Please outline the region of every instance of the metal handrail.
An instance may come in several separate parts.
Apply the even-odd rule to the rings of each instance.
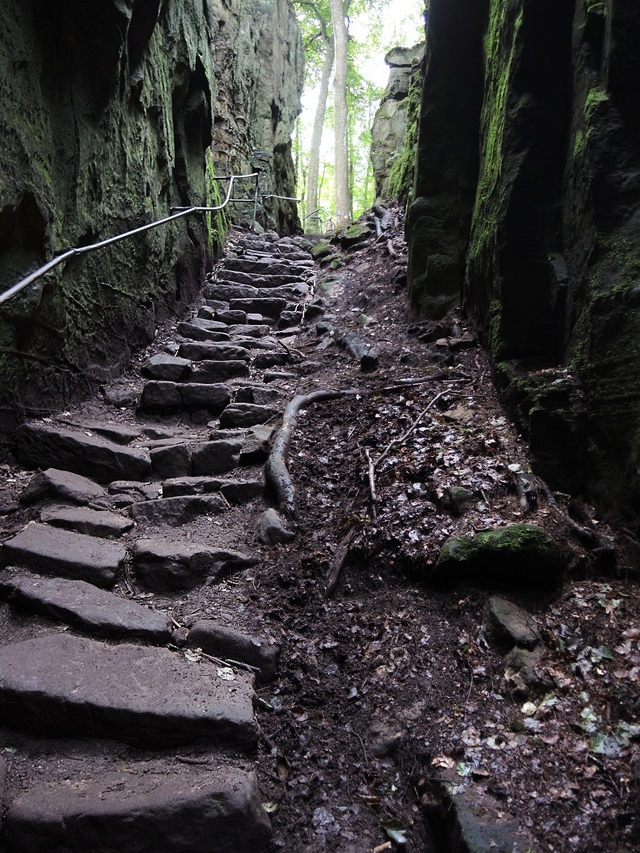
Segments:
[[[227,177],[230,181],[225,200],[221,205],[213,207],[196,206],[185,208],[170,208],[179,211],[169,216],[110,238],[86,246],[68,249],[38,269],[25,277],[0,295],[0,305],[7,301],[59,265],[72,258],[116,243],[128,238],[145,232],[164,224],[174,221],[191,213],[208,212],[213,212],[221,210],[230,202],[234,180],[258,177],[259,173],[255,172],[248,175],[232,175]],[[253,204],[257,204],[257,189]],[[222,177],[218,179],[226,179]]]

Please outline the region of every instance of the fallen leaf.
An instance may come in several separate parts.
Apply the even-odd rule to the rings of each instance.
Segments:
[[[448,769],[452,769],[455,765],[455,760],[447,756],[437,756],[432,760],[431,764],[434,766],[443,768]]]

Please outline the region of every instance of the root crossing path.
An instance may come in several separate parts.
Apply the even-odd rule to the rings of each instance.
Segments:
[[[14,463],[2,465],[0,611],[0,771],[5,851],[160,853],[317,853],[610,850],[637,849],[640,619],[633,586],[614,566],[615,544],[589,507],[554,495],[530,473],[525,447],[498,402],[486,357],[458,315],[430,324],[413,318],[405,292],[400,214],[391,210],[384,233],[345,251],[316,248],[307,239],[231,234],[225,257],[203,286],[202,300],[181,323],[164,327],[131,372],[93,401],[19,428]],[[547,549],[538,563],[513,540],[533,531]],[[504,536],[489,560],[477,548],[498,530]]]

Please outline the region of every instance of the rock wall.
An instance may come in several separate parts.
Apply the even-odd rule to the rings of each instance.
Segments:
[[[211,179],[214,168],[226,172],[224,133],[228,132],[231,165],[252,165],[253,150],[259,147],[265,185],[282,195],[294,195],[288,139],[299,104],[302,70],[300,38],[290,0],[5,0],[0,9],[0,262],[0,290],[66,248],[89,244],[169,214],[171,206],[213,203],[215,197]],[[134,349],[152,340],[158,318],[187,304],[199,288],[216,244],[218,222],[195,215],[67,263],[0,308],[0,436],[6,439],[23,416],[43,414],[112,379],[124,369]],[[273,207],[268,224],[292,230],[298,221],[295,206]]]
[[[640,72],[640,7],[632,0],[430,0],[427,24],[427,54],[414,193],[407,219],[411,247],[409,275],[414,301],[436,315],[462,300],[492,356],[497,373],[531,443],[538,471],[556,488],[588,496],[637,536],[640,503],[640,114],[636,104]]]
[[[377,201],[383,201],[395,194],[390,186],[390,181],[392,170],[405,145],[411,101],[409,97],[413,80],[415,95],[419,94],[418,75],[418,67],[424,56],[424,43],[410,48],[398,46],[385,55],[385,62],[390,68],[389,80],[379,107],[376,113],[371,131],[371,159],[374,175]]]
[[[296,117],[300,111],[303,79],[304,50],[297,22],[289,0],[236,0],[231,4],[222,0],[212,0],[217,25],[213,42],[217,73],[217,96],[215,104],[212,155],[216,174],[260,172],[261,204],[258,211],[258,223],[268,229],[274,228],[283,234],[293,233],[299,226],[296,203],[263,197],[272,194],[295,198],[295,171],[291,150],[291,135]],[[253,215],[253,204],[238,206],[239,221],[250,225]],[[254,184],[246,182],[242,192],[248,197],[253,192]]]

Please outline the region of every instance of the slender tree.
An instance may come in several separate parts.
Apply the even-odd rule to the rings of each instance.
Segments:
[[[349,184],[348,139],[347,73],[349,39],[345,18],[349,3],[342,0],[330,0],[331,17],[333,30],[335,57],[334,91],[335,165],[335,204],[336,226],[341,227],[349,223],[351,206]]]

